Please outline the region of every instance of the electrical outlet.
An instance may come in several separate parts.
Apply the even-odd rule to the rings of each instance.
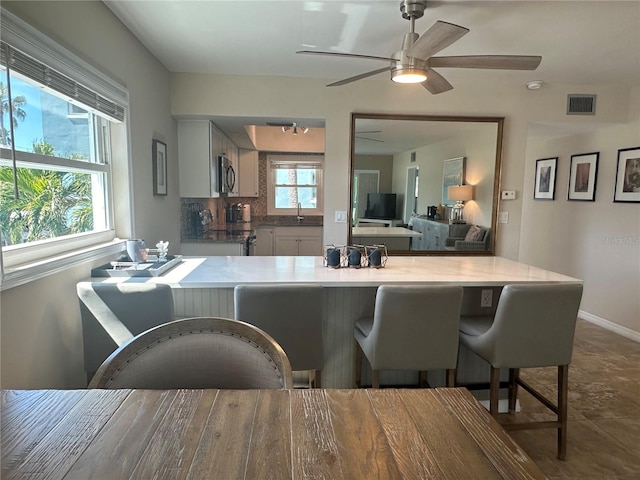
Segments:
[[[488,289],[483,289],[481,292],[481,307],[486,308],[490,308],[492,305],[492,295],[493,291]]]

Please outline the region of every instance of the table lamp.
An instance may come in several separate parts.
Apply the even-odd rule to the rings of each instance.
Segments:
[[[473,186],[469,185],[459,185],[457,186],[449,186],[447,194],[449,200],[453,200],[457,203],[452,207],[452,215],[451,213],[450,223],[460,223],[462,224],[466,223],[463,218],[464,201],[473,200]]]

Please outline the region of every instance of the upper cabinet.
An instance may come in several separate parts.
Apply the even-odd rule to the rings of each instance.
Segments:
[[[217,156],[224,155],[228,157],[235,171],[238,172],[238,148],[211,122],[207,120],[179,120],[178,125],[178,147],[179,161],[180,197],[207,198],[220,196],[212,182],[216,175],[212,176],[212,165]],[[238,196],[238,178],[236,173],[236,181],[234,191],[228,196]]]
[[[254,150],[250,150],[240,149],[239,152],[237,173],[238,195],[240,197],[259,197],[259,171],[258,152]]]

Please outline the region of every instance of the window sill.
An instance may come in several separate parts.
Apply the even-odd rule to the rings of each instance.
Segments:
[[[110,242],[100,244],[90,247],[76,250],[62,255],[54,256],[41,260],[16,266],[9,269],[0,277],[0,291],[7,290],[45,277],[84,263],[92,261],[105,256],[118,254],[126,249],[124,240],[116,239]]]

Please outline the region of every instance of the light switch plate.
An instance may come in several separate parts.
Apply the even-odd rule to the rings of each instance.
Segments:
[[[498,223],[503,224],[507,224],[509,215],[508,212],[498,212]]]
[[[345,211],[335,211],[335,223],[346,223],[347,221],[347,212]]]
[[[507,190],[503,190],[501,194],[501,199],[506,200],[515,200],[516,196],[516,192],[515,191]]]

